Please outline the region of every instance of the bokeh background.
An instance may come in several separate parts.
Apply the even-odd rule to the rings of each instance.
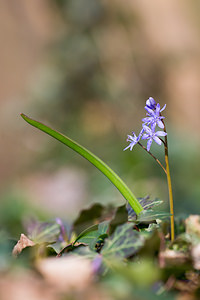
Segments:
[[[95,202],[119,204],[124,201],[119,193],[101,173],[76,153],[25,123],[19,115],[22,112],[57,129],[86,147],[102,159],[122,177],[138,197],[147,196],[163,199],[168,210],[168,195],[165,175],[150,156],[137,146],[133,151],[122,152],[127,144],[125,137],[133,131],[140,132],[141,120],[145,115],[144,107],[146,99],[152,95],[161,105],[168,104],[165,113],[169,139],[169,149],[176,215],[186,215],[199,212],[200,184],[199,166],[200,162],[199,148],[200,142],[199,130],[200,124],[200,40],[199,1],[173,0],[164,1],[134,0],[30,0],[10,1],[0,0],[0,7],[0,135],[1,139],[0,156],[0,224],[11,236],[19,236],[27,218],[34,217],[43,220],[59,217],[70,220],[75,218],[83,207]],[[163,151],[156,145],[151,149],[163,161]]]

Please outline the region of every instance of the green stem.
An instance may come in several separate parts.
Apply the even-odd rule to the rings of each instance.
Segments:
[[[169,199],[170,208],[170,212],[171,216],[170,215],[171,231],[171,241],[173,241],[175,237],[174,219],[174,214],[173,197],[172,188],[170,172],[169,165],[168,149],[168,145],[167,136],[166,134],[165,139],[164,145],[165,149],[165,157],[166,171],[168,187]],[[164,130],[166,133],[166,127],[163,121],[164,126]]]
[[[117,174],[106,164],[100,159],[88,150],[71,139],[66,136],[35,120],[34,120],[23,114],[21,114],[22,118],[31,125],[37,128],[51,136],[72,149],[88,160],[90,162],[104,174],[117,188],[124,197],[129,203],[137,215],[142,211],[143,211],[143,208],[137,199],[130,190],[127,186]]]

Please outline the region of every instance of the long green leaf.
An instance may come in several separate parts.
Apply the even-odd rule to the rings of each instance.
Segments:
[[[90,162],[97,168],[114,184],[124,197],[129,203],[134,210],[137,215],[143,210],[143,209],[136,197],[133,194],[127,186],[115,172],[100,159],[92,153],[82,146],[77,143],[66,136],[35,120],[29,117],[22,113],[21,115],[23,119],[31,125],[37,128],[51,136],[72,149],[88,160]]]

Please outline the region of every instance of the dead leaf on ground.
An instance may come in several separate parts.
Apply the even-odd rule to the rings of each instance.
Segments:
[[[162,267],[168,266],[179,265],[186,263],[189,261],[189,255],[186,253],[184,253],[168,249],[159,253],[159,258],[162,262]]]
[[[66,256],[68,257],[63,257],[57,258],[53,257],[44,259],[37,262],[36,267],[48,282],[60,290],[66,291],[70,291],[71,289],[80,290],[87,288],[91,283],[93,279],[93,273],[91,261],[85,258],[80,257],[76,256]]]
[[[193,260],[194,267],[196,270],[200,270],[200,244],[198,244],[192,248],[191,253]]]
[[[21,252],[24,248],[32,246],[36,245],[35,244],[35,243],[29,239],[26,235],[22,234],[21,233],[20,239],[14,247],[12,252],[13,256],[17,257]]]
[[[189,234],[194,234],[198,236],[200,236],[200,216],[198,215],[191,215],[185,220],[186,228],[186,232]]]
[[[0,299],[5,300],[42,300],[59,300],[60,298],[57,292],[53,290],[53,288],[48,285],[39,277],[35,274],[29,271],[22,270],[18,270],[7,274],[0,274]]]

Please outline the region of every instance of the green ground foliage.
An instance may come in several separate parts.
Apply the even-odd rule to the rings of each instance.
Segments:
[[[176,240],[172,243],[169,236],[169,217],[159,210],[160,200],[151,200],[147,197],[138,199],[144,208],[144,212],[138,218],[129,204],[118,207],[106,206],[95,204],[81,211],[78,217],[71,223],[65,222],[59,218],[49,222],[30,221],[25,224],[24,232],[18,242],[8,238],[5,232],[1,230],[0,239],[0,287],[3,281],[14,282],[23,278],[23,274],[28,277],[37,291],[39,281],[42,285],[47,294],[46,299],[51,299],[49,293],[56,299],[81,299],[89,299],[94,296],[99,299],[198,299],[200,291],[199,264],[200,250],[199,246],[200,238],[200,216],[192,215],[185,220],[180,219],[176,220]]]

